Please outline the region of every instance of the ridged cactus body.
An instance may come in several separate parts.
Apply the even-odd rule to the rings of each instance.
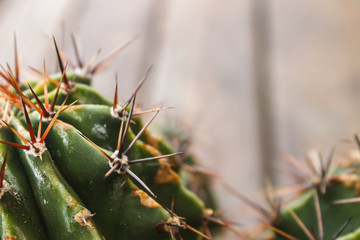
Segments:
[[[1,186],[2,196],[0,200],[1,220],[1,239],[170,239],[181,236],[186,239],[210,238],[197,229],[203,222],[205,204],[196,194],[188,189],[183,182],[191,181],[179,175],[180,168],[173,167],[179,160],[181,153],[175,153],[163,139],[154,136],[147,128],[151,121],[162,109],[151,110],[147,122],[143,121],[135,106],[135,99],[143,80],[127,102],[122,105],[113,102],[104,97],[90,86],[91,78],[66,71],[59,56],[62,73],[49,77],[43,72],[44,81],[28,81],[28,83],[19,83],[10,69],[3,69],[1,76],[10,84],[2,86],[1,109],[3,122],[0,128],[0,147],[5,175]]]
[[[331,163],[331,158],[325,166],[320,156],[320,172],[313,167],[309,169],[299,162],[292,165],[298,170],[299,176],[302,176],[302,180],[292,187],[288,187],[287,191],[294,192],[293,198],[287,203],[278,205],[277,211],[272,220],[269,219],[265,226],[272,229],[275,236],[270,239],[336,239],[347,240],[360,239],[360,214],[357,210],[360,203],[359,193],[360,195],[360,176],[358,172],[359,167],[358,160],[354,161],[350,158],[339,163]],[[346,166],[344,168],[344,162],[346,162]]]

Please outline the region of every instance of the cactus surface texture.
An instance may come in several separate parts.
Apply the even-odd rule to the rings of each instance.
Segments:
[[[116,85],[114,101],[107,99],[90,86],[91,76],[102,69],[110,57],[98,64],[83,65],[82,61],[78,61],[79,69],[75,71],[68,70],[70,64],[65,56],[59,51],[54,38],[54,43],[60,67],[60,74],[47,75],[45,65],[43,70],[32,69],[43,77],[38,81],[20,81],[18,62],[12,70],[9,65],[1,68],[0,74],[5,83],[0,85],[0,109],[1,113],[0,140],[1,161],[0,184],[1,197],[0,202],[0,239],[123,239],[211,239],[209,227],[204,223],[208,222],[213,212],[207,207],[216,207],[205,176],[205,185],[197,185],[196,189],[204,197],[199,197],[196,191],[190,191],[192,173],[188,173],[181,167],[185,164],[193,165],[195,161],[183,161],[185,153],[173,151],[166,139],[153,135],[147,128],[159,112],[168,109],[163,107],[147,110],[140,110],[136,105],[136,97],[151,68],[145,74],[126,102],[120,104],[117,99],[117,91],[121,86]],[[103,81],[115,81],[111,79]]]
[[[317,154],[312,157],[307,158],[306,163],[298,161],[289,155],[283,155],[291,165],[292,173],[296,180],[296,184],[284,187],[278,188],[271,187],[267,192],[267,199],[271,206],[270,211],[260,207],[256,207],[258,212],[263,216],[261,223],[261,229],[268,229],[261,234],[261,239],[304,239],[317,240],[332,239],[351,240],[360,239],[360,214],[357,210],[360,203],[360,182],[359,167],[360,160],[358,151],[351,151],[349,155],[345,157],[340,161],[334,162],[333,159],[334,149],[330,156],[326,161],[322,159],[321,155]],[[357,143],[360,143],[356,137]],[[283,197],[287,195],[292,197]]]

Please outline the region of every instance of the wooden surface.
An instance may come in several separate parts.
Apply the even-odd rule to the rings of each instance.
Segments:
[[[239,0],[217,1],[213,0],[181,1],[158,0],[148,1],[141,0],[127,1],[110,0],[104,1],[39,1],[16,1],[2,0],[0,4],[0,63],[13,62],[13,34],[16,30],[23,66],[23,78],[29,74],[28,65],[40,67],[44,58],[49,62],[48,69],[55,69],[55,56],[49,39],[55,35],[65,52],[73,58],[69,32],[76,32],[82,42],[85,56],[88,61],[100,46],[103,56],[113,48],[139,34],[140,39],[116,57],[106,72],[98,74],[95,78],[94,86],[109,97],[113,95],[115,71],[119,76],[121,87],[119,95],[125,100],[149,65],[154,64],[154,71],[140,93],[140,101],[144,107],[159,103],[176,108],[159,117],[158,122],[174,122],[180,127],[189,127],[193,141],[192,149],[199,157],[203,165],[216,172],[239,191],[257,200],[264,178],[263,146],[260,142],[269,142],[272,158],[265,161],[279,162],[278,149],[300,158],[311,148],[316,147],[327,154],[332,146],[344,138],[349,138],[360,129],[359,93],[360,87],[360,2],[356,0],[342,1],[316,1],[274,0],[268,1],[268,57],[264,63],[268,69],[267,83],[256,80],[257,72],[254,51],[262,41],[255,41],[253,10],[254,5],[251,1]],[[243,216],[243,204],[217,184],[221,196],[222,208],[228,218],[247,224],[248,216]],[[265,85],[269,95],[263,100],[258,93],[260,87]],[[267,113],[264,118],[259,109],[261,103],[266,103]],[[269,134],[263,134],[264,128],[272,128]],[[62,25],[66,34],[63,40]],[[226,239],[232,239],[231,233]]]

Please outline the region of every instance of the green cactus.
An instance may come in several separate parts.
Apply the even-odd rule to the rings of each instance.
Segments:
[[[1,95],[0,99],[2,122],[0,129],[0,146],[2,167],[0,177],[1,197],[0,201],[1,221],[0,229],[1,239],[171,239],[176,238],[195,239],[210,239],[210,233],[204,222],[212,221],[205,205],[206,199],[201,199],[185,185],[191,180],[178,163],[182,152],[174,152],[165,140],[154,136],[147,128],[158,113],[167,108],[161,108],[140,112],[135,107],[136,96],[151,69],[148,70],[131,96],[124,104],[118,104],[116,87],[114,101],[109,100],[90,87],[91,75],[104,67],[100,65],[85,68],[80,62],[79,67],[87,70],[85,75],[67,71],[54,40],[61,72],[49,77],[46,72],[35,70],[44,77],[44,81],[29,81],[25,84],[19,81],[19,69],[16,62],[15,71],[3,67],[0,75],[7,83],[0,86]],[[146,113],[153,114],[145,124],[140,117]],[[205,186],[203,192],[211,195],[209,186]],[[211,198],[211,208],[216,206]]]
[[[360,188],[359,159],[354,160],[351,156],[345,161],[338,163],[332,163],[333,151],[326,165],[319,154],[319,170],[314,166],[313,161],[307,161],[307,165],[297,161],[290,156],[285,156],[289,161],[295,170],[294,173],[298,181],[296,185],[277,190],[283,190],[283,193],[289,194],[293,194],[292,198],[281,201],[279,199],[271,198],[271,211],[267,211],[260,207],[255,207],[263,216],[261,227],[272,231],[266,231],[262,238],[269,239],[336,239],[347,240],[360,239],[360,214],[357,210],[360,203]]]

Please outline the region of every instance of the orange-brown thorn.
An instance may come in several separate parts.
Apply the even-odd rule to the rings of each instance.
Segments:
[[[113,162],[113,159],[104,151],[93,142],[80,132],[77,133],[81,136],[92,145],[98,150],[106,157],[108,158],[110,162]]]
[[[263,222],[264,226],[265,225],[272,230],[277,233],[290,240],[296,240],[298,239],[288,234],[277,228],[273,226],[268,224],[268,223]]]
[[[133,117],[142,115],[150,113],[164,110],[173,109],[173,107],[162,107],[158,108],[152,109],[141,111],[142,112],[137,112],[133,114]]]
[[[204,218],[205,220],[213,222],[223,226],[228,229],[234,234],[238,237],[241,238],[246,238],[246,236],[242,233],[238,231],[230,225],[233,224],[228,222],[215,218],[217,217],[207,216],[205,216]],[[209,235],[208,233],[207,235]]]
[[[82,69],[84,66],[83,60],[82,60],[80,52],[79,45],[74,34],[71,34],[72,46],[73,44],[76,59],[77,61],[78,66]]]
[[[66,84],[66,88],[70,90],[71,88],[70,84],[65,73],[66,71],[66,66],[65,69],[60,55],[60,53],[54,36],[53,37],[53,41],[54,43],[57,56],[60,69],[60,70],[63,75],[64,81],[65,86]]]
[[[48,80],[56,87],[58,87],[59,83],[59,82],[49,76],[44,72],[44,73],[31,66],[29,66],[30,69],[35,72],[41,76],[45,77],[43,78],[46,78],[44,79],[45,83],[47,81],[45,79],[47,79]]]
[[[18,85],[20,82],[20,78],[19,80],[20,72],[20,68],[18,58],[18,53],[17,46],[16,35],[14,32],[14,47],[15,63],[15,79]]]
[[[46,69],[45,60],[43,64],[44,66],[43,65],[44,69],[44,93],[45,105],[46,109],[49,109],[49,105],[48,92],[47,82],[45,81],[49,78],[46,75]],[[56,81],[55,81],[56,83],[58,82]]]
[[[289,209],[289,211],[291,215],[298,225],[307,236],[310,240],[315,240],[314,236],[313,236],[305,225],[292,209]]]
[[[6,122],[2,120],[3,123],[14,133],[22,140],[24,144],[29,144],[29,141],[22,136],[19,132],[12,127]]]
[[[52,112],[53,112],[55,107],[56,101],[58,97],[59,91],[62,83],[66,77],[66,73],[67,63],[65,66],[65,71],[62,72],[62,77],[57,88],[56,92],[51,104],[49,111]]]
[[[114,100],[113,109],[115,112],[116,107],[117,109],[118,97],[118,88],[117,73],[116,76],[116,84],[115,89]]]
[[[201,232],[194,228],[186,224],[184,225],[185,227],[186,228],[202,237],[206,239],[211,240],[211,238],[210,238]]]
[[[64,108],[63,108],[68,98],[67,96],[66,98],[61,105],[58,111],[57,111],[55,115],[52,119],[50,123],[44,133],[39,142],[42,143],[43,143],[49,132],[52,126],[55,122],[55,121],[59,115],[61,113],[73,105],[77,102],[77,100],[72,103]]]
[[[121,125],[120,127],[118,140],[117,147],[117,151],[121,150],[120,149],[122,137],[124,122],[125,122],[124,119],[121,121]]]
[[[0,143],[4,144],[18,148],[25,149],[25,150],[29,150],[30,148],[31,147],[27,145],[23,145],[15,143],[8,142],[4,141],[0,141]]]
[[[41,114],[41,110],[28,98],[23,94],[20,88],[16,82],[14,75],[13,75],[11,70],[9,66],[7,72],[1,64],[0,66],[7,75],[5,80],[15,89],[20,96],[21,98],[22,96],[27,105],[33,108],[38,112]],[[19,98],[19,96],[12,94],[14,97]]]
[[[44,116],[40,115],[39,123],[38,130],[37,139],[40,139],[41,135],[42,125],[42,117]]]
[[[324,238],[323,219],[322,221],[321,209],[320,206],[319,197],[316,189],[314,189],[315,194],[314,195],[314,199],[316,212],[318,225],[318,228],[320,240],[323,240]]]
[[[140,37],[139,36],[135,36],[134,38],[127,42],[123,45],[115,49],[111,52],[102,60],[97,64],[88,70],[88,73],[93,74],[95,74],[105,69],[108,65],[108,64],[111,60],[114,57],[120,52],[129,46],[136,40]]]
[[[50,114],[39,99],[35,93],[29,83],[28,86],[32,93],[37,103],[41,110],[41,116],[45,116],[43,117],[46,118],[50,117]]]
[[[34,143],[36,142],[36,139],[32,125],[30,120],[29,117],[26,107],[25,103],[22,96],[21,97],[23,108],[24,114],[25,116],[28,129],[31,139],[31,142]]]

